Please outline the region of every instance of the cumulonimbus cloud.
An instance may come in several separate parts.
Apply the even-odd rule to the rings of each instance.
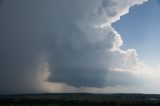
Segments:
[[[144,0],[121,1],[109,0],[91,1],[81,1],[80,2],[74,1],[68,2],[64,4],[68,7],[64,9],[57,5],[57,9],[62,11],[61,18],[55,21],[57,22],[61,22],[64,20],[66,21],[58,24],[61,30],[57,30],[57,25],[53,29],[53,39],[55,39],[50,49],[51,50],[49,60],[50,72],[49,81],[64,83],[68,84],[72,86],[81,87],[99,87],[112,86],[130,83],[129,80],[120,80],[121,78],[117,79],[115,78],[122,74],[125,76],[126,73],[114,70],[112,81],[108,80],[109,75],[113,70],[110,69],[115,68],[120,68],[136,66],[138,60],[136,54],[135,50],[124,51],[120,49],[122,42],[121,38],[111,25],[114,22],[120,19],[120,16],[126,14],[131,6],[145,2]],[[73,10],[68,6],[71,2],[74,3],[75,9]],[[70,18],[66,18],[65,13],[69,13],[73,13],[66,15]],[[65,2],[59,1],[58,5],[59,4],[63,4]],[[131,77],[133,75],[127,74]]]
[[[153,70],[137,58],[136,50],[132,49],[124,50],[121,49],[123,42],[120,35],[115,30],[112,26],[113,23],[119,20],[121,16],[129,12],[129,8],[135,5],[143,4],[146,0],[33,0],[6,0],[0,7],[0,47],[1,54],[0,57],[0,83],[3,87],[0,91],[13,93],[16,92],[41,92],[37,90],[42,86],[47,89],[50,86],[51,91],[57,91],[53,88],[60,88],[64,91],[70,89],[80,89],[82,91],[89,87],[100,88],[132,85],[141,84],[150,79],[154,76],[147,70]]]

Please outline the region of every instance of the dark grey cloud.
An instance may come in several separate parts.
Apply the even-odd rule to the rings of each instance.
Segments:
[[[50,78],[49,80],[57,82],[66,83],[66,84],[78,87],[86,86],[95,87],[95,86],[100,87],[105,87],[106,85],[104,81],[106,80],[107,70],[101,69],[92,68],[84,67],[69,67],[71,68],[66,69],[68,68],[58,68],[58,71],[55,71],[54,74],[50,74],[54,76],[52,76],[48,77]]]
[[[1,5],[3,1],[4,0],[0,0],[0,7]]]
[[[34,3],[36,1],[14,0],[16,1],[8,0],[10,1],[5,1],[2,6],[3,9],[0,9],[0,62],[0,87],[1,85],[0,93],[4,93],[34,92],[38,90],[34,87],[35,83],[33,79],[36,75],[38,71],[37,68],[41,63],[41,57],[40,57],[46,47],[45,38],[45,29],[44,25],[43,14],[42,16],[39,12],[42,10],[38,10],[40,6],[40,4]]]
[[[78,87],[95,87],[102,88],[107,86],[112,87],[120,85],[127,85],[140,84],[145,81],[140,78],[135,76],[129,72],[116,71],[103,69],[90,68],[86,67],[85,68],[79,67],[74,67],[76,68],[71,67],[67,69],[59,68],[58,67],[58,71],[55,71],[54,74],[49,78],[54,78],[49,80],[57,82],[65,82],[66,84]],[[133,79],[137,79],[138,81],[133,80]],[[57,76],[54,76],[55,75]]]
[[[115,17],[118,13],[119,9],[125,9],[129,6],[127,4],[123,6],[125,7],[117,6],[119,2],[113,2],[112,0],[106,1],[108,0],[5,0],[1,6],[0,11],[0,80],[0,86],[4,86],[0,88],[0,93],[12,93],[35,92],[40,92],[39,87],[35,79],[37,74],[39,74],[39,67],[47,61],[50,74],[46,81],[53,82],[64,83],[72,86],[79,87],[100,87],[120,85],[126,84],[133,83],[133,81],[126,80],[122,77],[119,79],[113,78],[119,76],[132,76],[129,78],[136,79],[130,73],[126,74],[121,72],[110,72],[110,66],[117,66],[123,60],[121,55],[121,51],[115,51],[119,55],[115,57],[114,53],[111,49],[115,48],[119,48],[121,44],[121,40],[115,31],[111,26],[107,26],[104,28],[98,28],[98,25],[105,23],[112,23],[111,19]],[[42,57],[46,56],[44,61]],[[120,62],[116,62],[118,59]],[[133,53],[133,58],[135,58]]]

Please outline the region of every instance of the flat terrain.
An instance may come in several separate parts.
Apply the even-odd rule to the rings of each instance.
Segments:
[[[14,95],[1,95],[0,98],[0,106],[160,106],[160,95],[148,94],[96,94],[78,93],[62,93],[58,94],[54,93],[52,94],[32,94]]]

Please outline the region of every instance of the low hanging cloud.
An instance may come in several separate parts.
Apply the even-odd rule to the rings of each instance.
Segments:
[[[152,68],[151,68],[137,58],[136,50],[132,49],[124,50],[121,49],[123,42],[120,35],[115,30],[112,26],[113,23],[119,20],[121,16],[129,12],[129,8],[135,5],[143,4],[146,0],[69,0],[5,0],[0,7],[0,74],[0,86],[4,86],[0,89],[0,93],[13,93],[36,92],[46,92],[44,91],[60,92],[95,91],[103,92],[108,90],[110,93],[110,88],[116,89],[117,92],[121,91],[126,92],[131,90],[128,86],[133,86],[142,85],[148,81],[155,80],[155,73]],[[122,87],[128,87],[128,89]]]

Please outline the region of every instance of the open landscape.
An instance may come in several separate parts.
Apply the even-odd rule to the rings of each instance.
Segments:
[[[49,94],[45,93],[47,94],[30,94],[12,95],[1,95],[0,98],[0,106],[160,106],[160,95],[148,94],[98,94],[80,93],[59,93]]]

